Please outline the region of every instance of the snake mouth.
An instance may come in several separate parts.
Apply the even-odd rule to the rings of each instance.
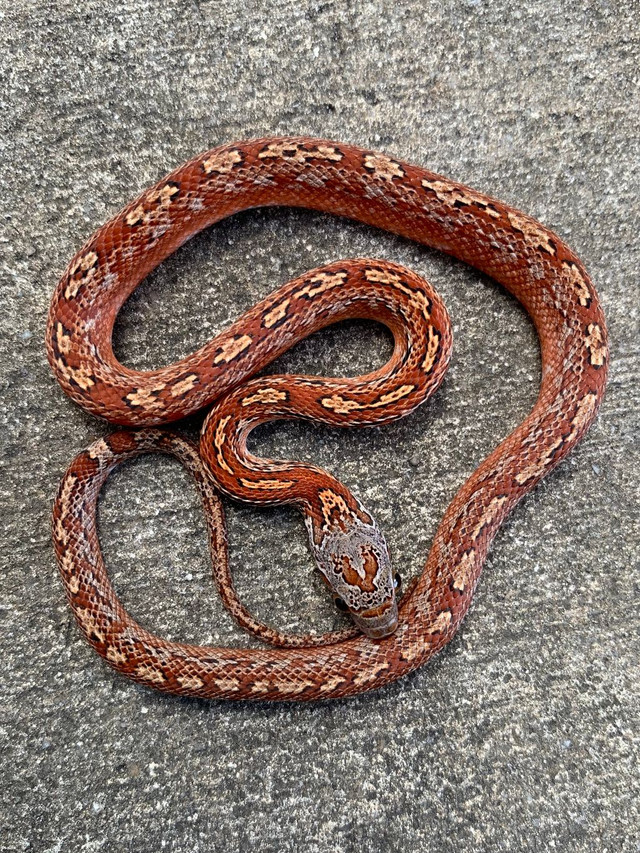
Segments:
[[[393,634],[398,626],[398,613],[396,600],[392,600],[371,610],[352,615],[353,620],[358,628],[367,636],[373,639],[382,639]]]

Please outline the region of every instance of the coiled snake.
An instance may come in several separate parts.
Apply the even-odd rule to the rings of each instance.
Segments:
[[[597,413],[605,386],[608,358],[606,325],[598,297],[580,261],[557,236],[530,217],[465,186],[383,154],[329,141],[301,137],[261,139],[218,147],[182,165],[101,227],[71,261],[55,291],[47,323],[47,350],[50,363],[65,392],[85,410],[114,423],[143,429],[119,431],[95,443],[72,462],[60,485],[53,512],[53,539],[66,593],[85,637],[112,667],[145,685],[176,694],[229,699],[306,700],[347,696],[381,686],[419,667],[452,638],[469,606],[489,545],[508,513],[580,440]],[[254,458],[246,449],[247,433],[266,420],[300,417],[335,425],[383,423],[402,417],[439,386],[450,356],[451,336],[445,308],[426,282],[398,265],[365,259],[333,263],[282,286],[196,353],[168,367],[143,373],[123,367],[110,347],[113,325],[121,305],[146,275],[194,233],[236,212],[263,205],[291,205],[335,213],[374,225],[452,254],[494,278],[519,299],[536,325],[542,353],[542,384],[531,414],[478,468],[456,494],[439,527],[424,571],[398,604],[385,540],[366,509],[340,482],[311,465]],[[155,449],[177,455],[194,475],[205,504],[218,585],[233,614],[250,630],[280,648],[248,649],[205,647],[164,641],[142,628],[125,612],[109,580],[100,551],[95,518],[98,494],[110,471],[123,459]],[[238,499],[272,504],[293,503],[304,513],[313,554],[326,581],[354,618],[357,628],[319,638],[286,636],[256,622],[236,598],[228,571],[223,520],[214,485]],[[388,365],[360,379],[280,376],[250,377],[301,338],[331,323],[350,317],[374,318],[388,325],[396,346]],[[155,427],[183,417],[213,403],[201,436],[200,451],[179,436]]]

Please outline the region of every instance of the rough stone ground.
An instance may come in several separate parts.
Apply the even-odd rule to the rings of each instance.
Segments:
[[[42,4],[20,0],[0,4],[1,249],[2,671],[2,851],[310,851],[438,851],[639,851],[637,411],[639,4],[634,0],[568,0],[327,3],[316,0],[59,2]],[[611,380],[600,418],[578,450],[511,517],[496,541],[470,614],[456,640],[435,662],[392,687],[351,700],[303,707],[212,703],[164,697],[114,675],[80,638],[63,596],[49,539],[49,511],[57,481],[74,453],[108,429],[69,403],[48,371],[42,342],[46,311],[57,277],[84,239],[136,193],[193,154],[226,140],[278,133],[309,133],[383,149],[496,195],[546,222],[576,249],[597,282],[611,327]],[[410,418],[382,430],[341,433],[293,425],[262,430],[257,445],[275,455],[312,459],[342,476],[375,512],[404,576],[419,572],[445,506],[465,477],[533,405],[539,378],[538,346],[530,324],[516,303],[487,279],[460,263],[372,229],[317,214],[280,210],[246,213],[198,237],[148,279],[125,307],[117,331],[116,350],[126,363],[142,367],[168,363],[201,344],[260,296],[303,270],[341,256],[377,255],[410,265],[434,281],[448,303],[457,335],[452,369],[436,399]],[[110,479],[100,508],[104,548],[118,591],[139,620],[166,636],[208,643],[246,643],[219,606],[211,585],[200,510],[185,474],[172,462],[149,458],[128,466]],[[311,567],[300,520],[289,511],[265,512],[229,505],[230,535],[238,587],[255,611],[287,629],[331,626],[338,619]],[[390,343],[378,327],[355,323],[317,336],[281,360],[275,370],[358,372],[383,360]]]

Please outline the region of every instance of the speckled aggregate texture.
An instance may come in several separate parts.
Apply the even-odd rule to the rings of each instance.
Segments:
[[[0,316],[3,675],[0,846],[8,851],[323,851],[639,851],[638,502],[638,319],[637,67],[640,55],[637,2],[462,2],[207,2],[35,4],[22,1],[0,9],[0,182],[3,204],[0,265],[4,309]],[[469,615],[454,642],[429,665],[393,686],[354,699],[304,706],[212,703],[161,696],[113,674],[81,638],[62,593],[49,536],[49,511],[58,480],[74,453],[110,429],[70,404],[49,372],[42,343],[46,313],[57,277],[88,235],[137,193],[195,153],[223,142],[269,134],[310,134],[377,148],[462,181],[536,216],[569,243],[590,271],[608,316],[612,355],[609,387],[599,419],[578,449],[520,505],[496,539]],[[275,286],[311,268],[344,256],[385,257],[413,268],[433,281],[448,305],[456,338],[451,371],[433,401],[397,424],[374,430],[338,431],[295,424],[262,427],[253,444],[267,455],[309,459],[345,480],[375,514],[405,580],[421,571],[437,523],[458,486],[533,405],[540,376],[535,332],[519,306],[489,280],[454,260],[372,229],[319,214],[272,209],[241,214],[198,236],[155,272],[129,300],[116,327],[115,351],[126,364],[142,368],[168,364],[193,350]],[[189,476],[169,459],[149,457],[124,467],[108,481],[99,511],[103,546],[117,591],[142,624],[168,637],[197,643],[251,645],[219,605],[209,573],[204,526]],[[291,510],[260,511],[227,503],[234,577],[245,602],[262,618],[290,631],[343,625],[312,566],[301,519]],[[278,361],[273,370],[354,375],[382,362],[390,350],[390,338],[376,325],[353,322],[317,335]],[[195,436],[199,418],[184,428]]]

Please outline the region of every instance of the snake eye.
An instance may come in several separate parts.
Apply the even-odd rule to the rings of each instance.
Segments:
[[[393,584],[394,590],[398,593],[402,590],[402,578],[400,574],[396,572],[393,579]]]
[[[341,612],[348,612],[348,606],[342,598],[336,596],[334,599],[335,607]]]

